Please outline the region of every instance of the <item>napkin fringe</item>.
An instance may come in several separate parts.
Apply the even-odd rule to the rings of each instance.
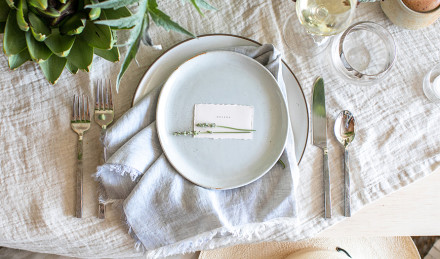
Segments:
[[[120,164],[104,164],[106,165],[98,166],[97,171],[94,175],[95,180],[99,181],[101,176],[107,170],[111,172],[116,173],[122,176],[129,175],[132,181],[136,181],[139,176],[143,173],[132,167],[126,165]]]
[[[178,243],[165,246],[152,250],[148,251],[147,258],[158,258],[171,256],[181,254],[183,250],[186,253],[191,253],[202,250],[208,250],[215,249],[230,245],[233,245],[224,239],[225,237],[229,237],[234,240],[234,244],[242,244],[252,242],[263,237],[268,230],[278,229],[279,230],[291,229],[298,224],[298,218],[286,218],[282,217],[259,223],[250,223],[243,226],[239,226],[231,228],[229,227],[221,227],[208,232],[203,233],[189,239],[183,240]],[[270,238],[260,241],[269,241],[272,239]],[[286,223],[285,219],[289,219],[290,222]],[[220,242],[216,242],[215,239],[219,239]],[[293,225],[290,220],[293,220]],[[271,238],[276,240],[276,237]]]
[[[123,176],[128,174],[133,182],[137,180],[137,179],[142,173],[136,169],[125,165],[119,164],[105,164],[98,167],[96,173],[91,176],[95,179],[95,181],[99,182],[98,187],[98,198],[99,202],[105,204],[105,205],[110,204],[117,203],[121,201],[120,199],[109,199],[105,188],[101,180],[102,175],[108,172],[117,174]]]
[[[128,233],[135,242],[134,247],[136,250],[144,253],[147,251],[145,247],[136,234],[133,230],[131,226],[128,222],[126,218],[125,221],[125,223],[128,229]]]

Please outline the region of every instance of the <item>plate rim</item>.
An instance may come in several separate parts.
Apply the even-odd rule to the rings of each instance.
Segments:
[[[269,172],[281,157],[285,149],[287,143],[290,125],[290,121],[289,110],[286,99],[278,84],[277,80],[269,70],[254,59],[240,53],[222,50],[214,50],[200,53],[187,59],[187,60],[181,63],[170,75],[165,82],[159,94],[157,103],[156,116],[156,126],[159,142],[161,144],[163,151],[169,162],[179,174],[187,180],[196,185],[207,189],[224,190],[229,190],[245,186],[256,181]],[[158,123],[159,114],[162,110],[160,108],[160,103],[164,104],[162,106],[166,107],[166,102],[164,103],[164,91],[169,90],[169,79],[178,72],[180,68],[189,62],[191,62],[205,54],[213,54],[215,53],[233,55],[247,60],[267,72],[267,74],[272,79],[276,86],[276,90],[281,98],[282,99],[281,106],[284,111],[284,113],[287,118],[283,118],[283,121],[286,121],[286,127],[282,134],[283,134],[282,146],[279,152],[276,152],[276,159],[272,163],[268,164],[267,168],[249,180],[242,183],[231,185],[224,187],[207,186],[206,184],[197,183],[193,180],[189,179],[188,176],[181,172],[169,156],[169,154],[164,147],[161,135],[161,122]]]
[[[148,73],[153,66],[157,62],[165,55],[170,51],[175,48],[190,41],[200,38],[215,36],[222,36],[233,37],[243,39],[261,46],[263,45],[260,42],[243,36],[231,34],[223,33],[209,33],[207,34],[203,34],[199,35],[195,38],[189,38],[179,42],[173,45],[166,50],[162,53],[152,62],[139,81],[135,90],[132,98],[131,107],[133,107],[136,94],[139,90],[140,84],[145,78]],[[302,94],[303,99],[305,104],[307,120],[307,128],[305,141],[303,150],[297,164],[299,165],[303,158],[308,145],[309,134],[310,128],[310,115],[309,106],[305,96],[304,92],[300,83],[298,79],[284,59],[281,59],[282,62],[292,75],[297,83]]]

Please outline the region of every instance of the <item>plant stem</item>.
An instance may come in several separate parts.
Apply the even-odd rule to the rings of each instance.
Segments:
[[[229,132],[215,132],[207,131],[205,132],[198,132],[201,134],[207,134],[222,133],[235,133],[233,134],[238,133],[252,133],[249,131],[245,131]]]
[[[222,132],[204,131],[184,131],[180,132],[174,132],[173,135],[178,136],[182,136],[180,135],[187,136],[193,136],[201,134],[212,134],[229,133],[253,133],[250,131],[234,131]]]
[[[255,131],[257,130],[249,129],[243,129],[231,127],[219,125],[217,125],[214,123],[197,123],[196,126],[198,127],[207,128],[205,127],[213,128],[217,127],[229,129],[240,131]]]
[[[278,161],[278,164],[279,162],[282,166],[284,170],[286,167],[284,163],[280,158]]]
[[[217,125],[217,127],[230,129],[240,131],[255,131],[257,130],[249,129],[243,129],[230,127]]]

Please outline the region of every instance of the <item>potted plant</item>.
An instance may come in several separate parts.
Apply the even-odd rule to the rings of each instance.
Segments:
[[[9,67],[14,70],[27,61],[32,61],[37,63],[50,83],[55,84],[62,72],[65,68],[74,74],[81,70],[88,72],[93,60],[93,55],[97,55],[111,62],[117,62],[120,58],[120,53],[117,44],[117,30],[124,29],[130,30],[128,41],[122,44],[128,46],[128,50],[117,79],[117,89],[124,73],[135,56],[141,41],[145,44],[152,44],[151,39],[148,34],[148,29],[151,21],[167,30],[173,30],[195,37],[158,8],[157,0],[109,0],[101,2],[97,0],[0,0],[0,33],[3,33],[3,50],[8,59]],[[202,9],[215,9],[203,0],[188,0],[200,14]],[[138,5],[136,12],[132,13],[129,7],[133,5]]]

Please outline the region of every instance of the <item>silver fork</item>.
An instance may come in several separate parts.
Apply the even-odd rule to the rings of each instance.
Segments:
[[[78,134],[78,142],[77,146],[78,152],[77,157],[76,190],[76,218],[82,218],[83,192],[83,170],[82,166],[83,148],[83,138],[84,134],[90,127],[90,116],[88,96],[87,99],[83,94],[82,97],[74,95],[73,106],[73,115],[71,121],[71,126],[72,130]]]
[[[95,121],[102,129],[102,134],[104,133],[108,125],[111,124],[114,118],[114,107],[112,97],[112,89],[110,80],[106,80],[105,82],[101,81],[98,81],[96,89],[95,113],[94,114]],[[100,198],[98,209],[98,218],[103,219],[105,218],[105,204],[102,203]],[[107,161],[106,147],[104,145],[103,154],[104,163]],[[101,196],[101,193],[98,195]],[[101,187],[98,189],[102,189]]]

